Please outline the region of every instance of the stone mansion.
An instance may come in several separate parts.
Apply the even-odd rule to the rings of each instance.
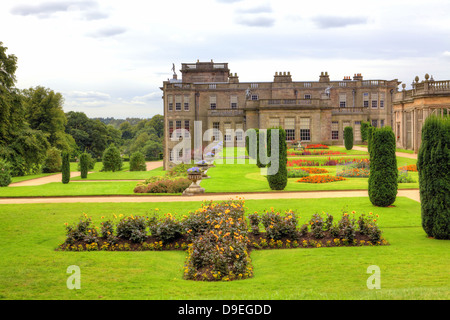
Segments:
[[[202,143],[209,144],[213,139],[244,144],[244,137],[246,129],[257,128],[265,129],[281,126],[286,130],[287,140],[300,141],[304,143],[343,144],[343,131],[346,126],[353,126],[355,143],[361,142],[360,127],[362,121],[367,121],[376,127],[390,126],[406,135],[406,129],[399,127],[401,103],[397,101],[397,111],[394,115],[394,100],[404,99],[408,94],[400,96],[397,88],[400,83],[397,79],[389,80],[365,80],[362,74],[356,74],[352,77],[346,76],[340,80],[330,80],[330,75],[326,72],[321,72],[318,81],[293,81],[291,72],[275,72],[273,82],[240,82],[237,73],[230,73],[227,63],[203,62],[183,63],[179,80],[174,68],[173,78],[163,82],[164,119],[165,119],[164,166],[168,168],[170,162],[184,156],[179,152],[173,152],[173,147],[179,142],[170,138],[173,133],[180,139],[193,133],[194,121],[202,121],[202,135],[210,128],[214,133],[210,140]],[[412,138],[407,141],[418,141]]]

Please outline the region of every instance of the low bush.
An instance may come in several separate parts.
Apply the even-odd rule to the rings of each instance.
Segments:
[[[189,187],[192,182],[186,178],[180,178],[178,179],[159,179],[153,182],[146,184],[139,184],[135,187],[134,192],[137,193],[182,193],[185,189]]]
[[[180,238],[184,232],[183,223],[180,221],[174,218],[172,214],[168,213],[163,218],[158,220],[154,219],[150,220],[149,225],[149,229],[152,235],[156,237],[160,240],[165,244],[172,242]]]
[[[57,149],[53,147],[47,150],[47,156],[42,167],[42,172],[45,173],[52,173],[61,172],[62,160],[61,156],[61,152]]]
[[[300,169],[294,169],[288,168],[287,171],[287,177],[290,178],[299,178],[309,176],[309,174],[306,170]]]
[[[257,212],[254,213],[249,215],[248,216],[249,220],[251,229],[253,234],[255,235],[259,235],[260,233],[259,225],[261,221],[261,218]]]
[[[409,175],[407,170],[402,170],[404,171],[399,171],[398,176],[398,183],[415,183],[416,181],[413,177]]]
[[[146,171],[147,169],[144,153],[143,155],[141,152],[137,151],[132,154],[130,158],[130,171]]]
[[[119,149],[113,144],[112,144],[104,151],[102,159],[103,165],[102,171],[110,171],[114,172],[116,171],[120,171],[122,167],[122,160]]]
[[[117,224],[116,230],[118,238],[129,240],[136,243],[140,243],[144,241],[147,235],[146,231],[147,225],[147,221],[146,217],[142,216],[134,216],[132,215],[128,217],[123,217]]]
[[[283,216],[280,212],[265,212],[261,217],[261,221],[265,229],[267,237],[271,239],[278,240],[282,238],[295,239],[298,237],[297,230],[297,225],[298,223],[296,215],[291,211],[285,212]]]
[[[244,215],[245,210],[242,201],[225,201],[216,204],[212,202],[208,204],[203,204],[201,209],[190,215],[195,215],[195,219],[189,219],[189,223],[195,221],[194,225],[198,227],[197,230],[189,229],[187,231],[193,238],[192,242],[189,246],[184,272],[185,279],[194,280],[207,280],[211,281],[220,280],[224,281],[247,278],[253,276],[253,270],[248,252],[247,243],[248,243],[247,232],[248,227]]]
[[[85,214],[84,214],[80,218],[79,222],[74,225],[70,225],[66,222],[66,237],[65,244],[71,245],[81,241],[89,244],[98,241],[98,234],[97,229],[92,223],[92,219]]]
[[[5,160],[1,159],[0,160],[0,187],[5,187],[9,185],[12,181],[12,179],[10,171],[10,167],[8,163]]]

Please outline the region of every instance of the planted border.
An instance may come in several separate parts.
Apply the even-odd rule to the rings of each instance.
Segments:
[[[346,246],[367,246],[388,245],[377,225],[378,216],[372,213],[356,216],[356,212],[349,213],[345,210],[338,221],[329,213],[314,214],[308,222],[299,228],[297,214],[291,210],[284,212],[278,212],[272,208],[260,214],[258,212],[245,216],[245,200],[230,200],[219,202],[204,202],[201,208],[178,219],[169,213],[160,218],[155,212],[149,216],[114,216],[113,220],[102,217],[101,227],[96,227],[89,216],[83,214],[77,224],[66,224],[66,241],[56,249],[63,251],[109,251],[184,250],[188,253],[184,269],[184,278],[188,280],[209,281],[229,281],[254,277],[250,256],[252,250],[269,249],[312,248]],[[264,233],[259,229],[264,226]]]

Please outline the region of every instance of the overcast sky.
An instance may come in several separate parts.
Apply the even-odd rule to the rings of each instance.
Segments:
[[[409,85],[417,74],[422,79],[427,72],[436,80],[450,79],[450,1],[442,0],[311,1],[265,0],[173,0],[169,1],[107,0],[2,0],[0,6],[0,40],[8,49],[7,53],[18,56],[17,87],[22,89],[40,85],[61,93],[65,96],[64,111],[83,111],[90,117],[139,117],[144,118],[163,113],[161,83],[171,77],[173,62],[180,77],[181,63],[201,61],[228,62],[231,72],[238,73],[241,82],[272,81],[276,71],[290,71],[294,81],[318,81],[321,71],[328,71],[332,80],[340,80],[361,72],[365,79],[397,79]]]

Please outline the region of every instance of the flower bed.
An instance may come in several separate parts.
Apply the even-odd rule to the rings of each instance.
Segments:
[[[403,166],[398,168],[399,171],[406,171],[417,172],[418,170],[417,171],[417,166],[416,164],[412,164],[412,165]]]
[[[368,169],[362,168],[344,168],[344,169],[336,174],[336,176],[343,177],[356,177],[365,178],[369,177],[370,172]]]
[[[317,174],[328,173],[328,170],[322,168],[308,167],[301,167],[300,169],[305,171],[310,174]]]
[[[347,153],[338,151],[322,150],[307,150],[305,151],[288,151],[287,154],[289,156],[304,156],[311,155],[315,156],[324,155],[344,155]]]
[[[182,193],[185,189],[189,187],[192,182],[186,178],[171,179],[167,179],[161,178],[163,179],[158,179],[152,182],[144,184],[141,183],[136,185],[134,189],[134,193]]]
[[[329,147],[325,145],[321,144],[310,144],[305,147],[307,149],[329,149]]]
[[[310,176],[302,178],[301,178],[296,182],[309,183],[326,183],[345,180],[348,180],[342,177],[327,175],[313,175],[315,176]]]
[[[66,241],[56,250],[67,251],[132,251],[155,250],[186,250],[188,254],[184,268],[184,278],[189,280],[212,281],[226,281],[244,279],[254,276],[249,254],[253,249],[310,248],[347,246],[388,245],[387,241],[382,238],[382,232],[376,224],[378,216],[361,214],[357,219],[353,211],[351,216],[345,211],[339,221],[335,221],[333,216],[329,214],[324,215],[314,214],[308,222],[299,227],[297,214],[291,210],[282,213],[271,209],[260,214],[256,212],[245,217],[244,200],[203,203],[201,208],[178,219],[169,213],[161,217],[155,214],[151,216],[115,216],[112,220],[102,217],[101,228],[94,226],[91,218],[84,214],[76,225],[66,224]],[[260,232],[260,226],[264,226],[264,232]]]
[[[296,159],[294,160],[289,160],[287,161],[287,165],[288,167],[301,166],[318,166],[321,164],[317,161],[307,160],[300,159]]]
[[[322,165],[325,166],[345,165],[348,165],[353,164],[357,166],[365,166],[369,164],[369,159],[365,158],[359,159],[353,158],[355,159],[345,158],[341,158],[333,159],[329,157]]]

